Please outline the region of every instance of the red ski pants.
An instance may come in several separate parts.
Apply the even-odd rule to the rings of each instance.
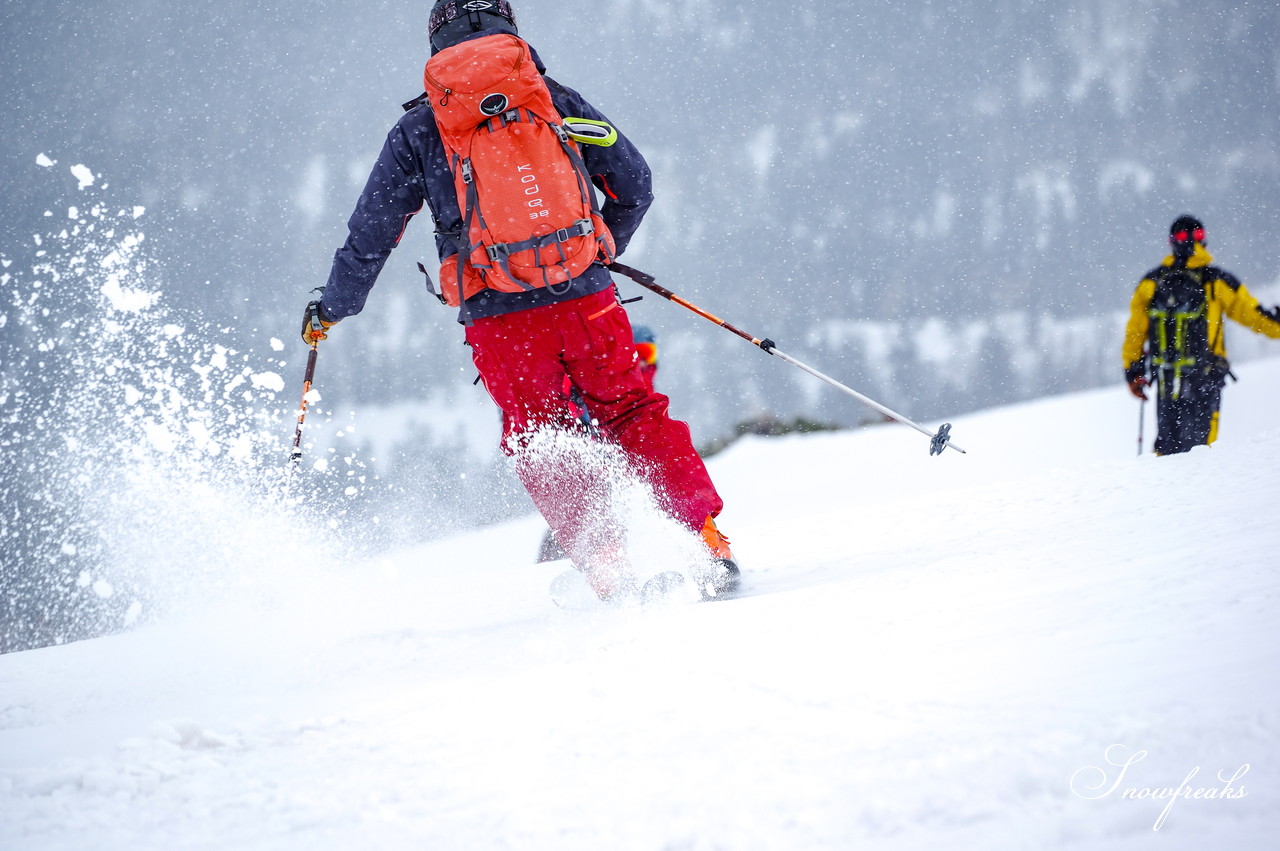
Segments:
[[[498,316],[477,319],[465,330],[475,364],[487,389],[503,414],[503,451],[517,458],[517,475],[560,542],[570,554],[585,552],[581,545],[608,506],[596,504],[607,491],[599,479],[609,471],[587,469],[571,455],[521,463],[521,449],[537,432],[548,427],[570,432],[580,429],[564,392],[565,375],[578,388],[603,440],[615,443],[623,452],[631,472],[648,483],[662,508],[693,531],[700,531],[707,517],[717,515],[724,505],[692,443],[687,424],[669,418],[667,396],[649,390],[642,376],[628,316],[611,289],[582,298]]]

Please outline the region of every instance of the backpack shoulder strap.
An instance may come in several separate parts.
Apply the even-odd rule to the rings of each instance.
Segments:
[[[1215,265],[1208,265],[1203,270],[1207,276],[1207,281],[1214,282],[1220,281],[1233,291],[1238,291],[1242,284],[1240,280],[1230,272]]]
[[[542,73],[542,79],[554,98],[559,97],[563,98],[568,96],[568,91],[566,87],[547,74]],[[561,104],[557,104],[558,109]]]

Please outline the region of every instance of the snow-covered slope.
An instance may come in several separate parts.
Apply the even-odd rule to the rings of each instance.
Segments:
[[[555,567],[530,565],[542,528],[533,517],[360,564],[330,565],[294,554],[265,563],[246,534],[243,569],[232,565],[222,593],[125,635],[0,656],[0,847],[7,849],[684,848],[1271,849],[1280,826],[1280,664],[1277,488],[1280,360],[1240,366],[1241,384],[1228,388],[1220,443],[1176,458],[1135,457],[1138,405],[1118,386],[957,419],[953,436],[970,454],[929,458],[924,437],[897,425],[808,437],[745,440],[711,462],[729,505],[722,522],[745,568],[745,590],[732,601],[617,609],[557,610],[546,596]]]

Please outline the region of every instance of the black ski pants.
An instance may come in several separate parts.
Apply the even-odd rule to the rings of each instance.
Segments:
[[[1210,444],[1216,440],[1222,385],[1212,377],[1191,381],[1185,381],[1176,399],[1157,383],[1157,436],[1154,449],[1159,456],[1186,452],[1197,446]]]

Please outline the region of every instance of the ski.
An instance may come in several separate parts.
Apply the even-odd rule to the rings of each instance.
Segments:
[[[551,582],[549,592],[553,603],[560,608],[571,609],[597,608],[631,604],[648,605],[660,602],[691,602],[719,600],[732,596],[740,587],[740,576],[735,566],[731,569],[722,564],[716,564],[717,573],[698,582],[691,581],[684,573],[674,570],[663,571],[650,577],[638,588],[609,600],[599,599],[583,575],[578,569],[569,568],[556,575]]]

